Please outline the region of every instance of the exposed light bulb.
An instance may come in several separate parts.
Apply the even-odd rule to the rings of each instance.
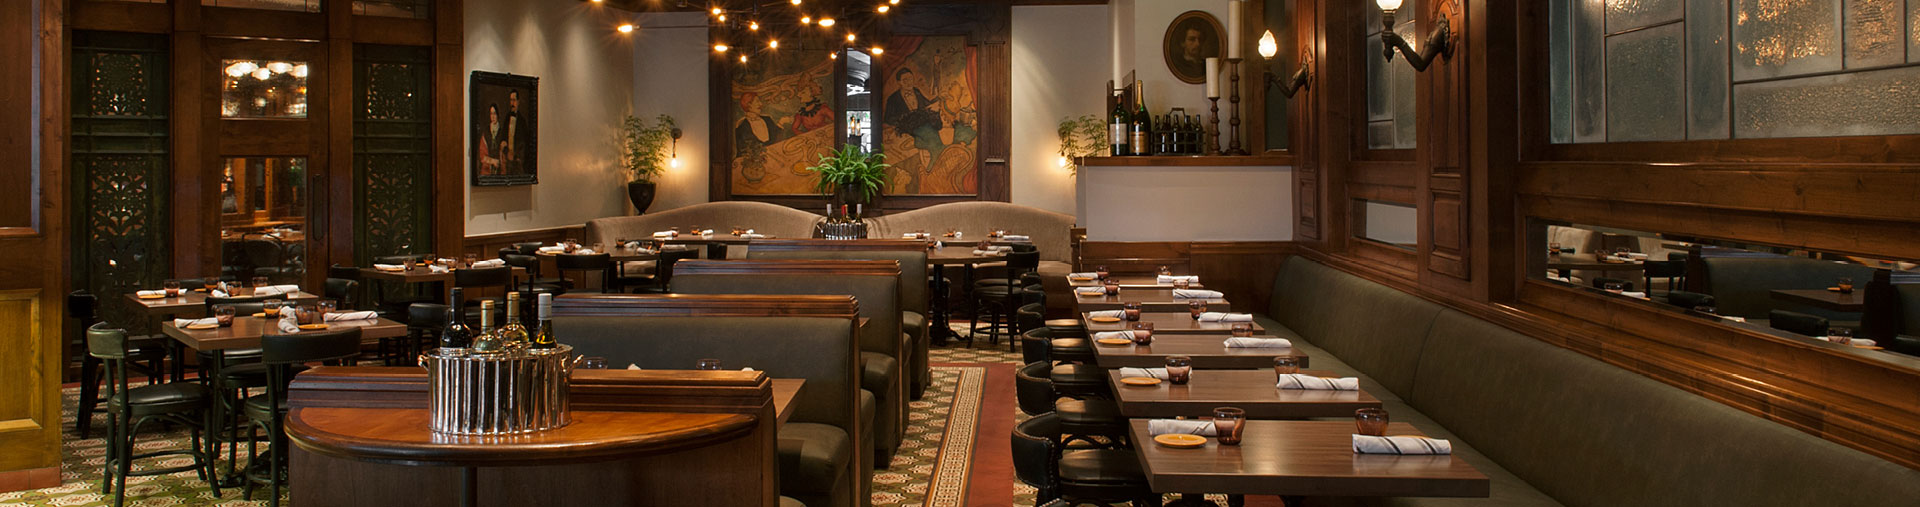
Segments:
[[[870,49],[870,54],[875,55],[881,55],[884,51],[882,47],[875,46]]]
[[[297,78],[306,78],[309,74],[309,67],[304,64],[293,66],[293,68],[290,74]]]
[[[899,1],[900,0],[889,0],[888,4],[893,5],[898,5]]]
[[[1402,0],[1376,0],[1378,7],[1384,11],[1389,12],[1393,12],[1400,8],[1402,4]]]
[[[792,5],[796,5],[797,6],[802,4],[803,0],[790,0],[790,4]]]
[[[723,43],[718,43],[713,46],[713,49],[717,52],[723,53],[727,52],[730,48],[729,46]]]
[[[718,21],[723,23],[727,21],[727,16],[723,14],[718,17]]]
[[[226,72],[230,77],[238,78],[252,73],[259,68],[257,64],[249,61],[242,61],[234,64],[227,67]]]
[[[675,156],[670,158],[670,167],[675,168],[679,168],[681,165],[681,161]]]
[[[857,35],[853,33],[848,33],[846,36],[846,40],[851,43],[856,41]]]
[[[1059,167],[1064,168],[1068,166],[1069,162],[1068,158],[1064,156],[1059,156],[1057,159],[1057,164]]]
[[[749,26],[750,30],[756,31],[760,29],[760,25],[755,21],[750,21]]]
[[[630,33],[634,31],[635,27],[633,24],[628,23],[624,23],[617,26],[616,30],[621,33]]]
[[[832,60],[837,60],[838,54],[837,52],[833,53],[830,53],[829,57],[831,61]]]
[[[286,62],[271,62],[266,67],[272,72],[277,74],[280,73],[286,73],[292,69],[292,65]]]
[[[876,8],[876,12],[884,14],[890,11],[890,5],[881,5]]]
[[[722,14],[723,10],[719,7],[713,7],[710,12],[714,15],[718,16]]]
[[[742,63],[747,63],[748,61],[748,55],[742,53],[739,57],[739,61]]]
[[[800,19],[800,23],[803,25],[811,24],[812,18],[809,16],[802,16]]]
[[[818,24],[822,27],[830,27],[835,26],[836,22],[834,18],[821,18]]]
[[[251,74],[255,79],[262,80],[266,80],[272,77],[273,74],[270,69],[264,68],[258,68]]]
[[[1269,30],[1264,32],[1258,42],[1258,52],[1263,58],[1270,59],[1274,57],[1277,53],[1277,42],[1273,33]]]
[[[768,45],[770,49],[777,49],[779,46],[779,41],[776,39],[770,39]]]

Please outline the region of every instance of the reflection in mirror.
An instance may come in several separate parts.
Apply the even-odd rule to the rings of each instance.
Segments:
[[[307,79],[310,67],[304,62],[295,62],[260,60],[223,60],[221,69],[223,81],[222,89],[221,116],[226,118],[307,118]]]
[[[307,159],[299,157],[237,157],[222,160],[220,185],[222,218],[222,277],[246,283],[258,276],[265,276],[274,284],[293,284],[301,282],[305,272],[305,238],[308,204]]]
[[[846,111],[844,120],[846,128],[847,143],[859,146],[865,151],[870,153],[877,152],[879,148],[873,136],[873,106],[872,101],[873,91],[870,86],[876,82],[871,80],[873,66],[871,56],[864,51],[849,49],[844,51],[847,59],[846,88]]]
[[[322,0],[201,0],[202,5],[212,7],[273,10],[305,12],[321,12],[322,6]]]
[[[1631,298],[1727,323],[1831,347],[1846,347],[1866,353],[1891,352],[1920,357],[1920,265],[1910,260],[1890,260],[1713,239],[1630,230],[1529,218],[1528,277],[1622,298]]]
[[[1382,243],[1388,246],[1413,251],[1417,246],[1417,210],[1413,205],[1393,202],[1362,199],[1354,199],[1352,205],[1354,236]]]

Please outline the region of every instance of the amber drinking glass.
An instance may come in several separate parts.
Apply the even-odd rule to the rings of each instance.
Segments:
[[[1178,290],[1185,290],[1190,288],[1190,282],[1185,278],[1178,278],[1173,281],[1172,284],[1173,287]]]
[[[1174,356],[1168,356],[1165,361],[1168,374],[1168,379],[1171,384],[1178,385],[1184,385],[1188,383],[1190,379],[1192,371],[1192,361],[1189,356],[1176,355]]]
[[[275,299],[264,301],[262,313],[265,317],[277,317],[285,305],[284,300]]]
[[[1561,244],[1557,242],[1551,242],[1549,245],[1549,256],[1557,256],[1561,254]]]
[[[1274,368],[1277,380],[1280,375],[1298,374],[1300,362],[1298,357],[1292,356],[1279,356],[1274,358]]]
[[[1116,279],[1103,277],[1103,287],[1106,294],[1110,296],[1117,295],[1121,289],[1118,282]]]
[[[1140,302],[1127,302],[1123,304],[1124,315],[1127,321],[1139,321],[1142,308]]]
[[[1603,290],[1612,293],[1622,293],[1624,290],[1624,284],[1616,282],[1608,282],[1603,285]]]
[[[1169,266],[1165,265],[1162,265],[1157,267],[1157,274],[1164,276],[1170,276],[1173,274],[1171,271]]]
[[[723,364],[720,359],[707,358],[703,359],[699,359],[696,364],[696,370],[719,370],[723,369]]]
[[[1207,305],[1205,301],[1189,301],[1188,306],[1191,318],[1197,320],[1201,314],[1207,311]]]
[[[270,285],[270,281],[268,277],[262,276],[256,276],[251,279],[252,284],[251,286],[256,289]]]
[[[317,309],[312,305],[302,305],[291,308],[295,313],[296,322],[301,325],[306,325],[315,323],[318,318]],[[282,311],[287,311],[284,307]]]
[[[1133,342],[1137,345],[1151,345],[1153,332],[1155,325],[1151,322],[1134,322],[1131,326],[1132,336]]]
[[[162,282],[162,287],[167,298],[168,297],[179,297],[181,290],[181,281],[174,279],[168,279]]]
[[[337,311],[337,301],[332,299],[324,299],[315,302],[315,310],[318,314],[315,320],[324,322],[326,315]]]
[[[1828,330],[1826,339],[1831,342],[1846,345],[1850,345],[1853,338],[1853,330],[1849,328],[1837,327],[1833,327]]]
[[[1217,439],[1221,445],[1239,445],[1243,434],[1245,419],[1245,410],[1233,407],[1219,407],[1214,410],[1213,421]]]
[[[1230,332],[1232,337],[1250,337],[1253,335],[1252,324],[1248,322],[1235,322],[1230,325]]]
[[[230,327],[236,314],[237,310],[233,305],[219,305],[214,308],[214,312],[218,325],[222,327]]]
[[[203,289],[210,292],[218,288],[220,281],[219,276],[210,276],[203,278],[202,277]]]
[[[1100,265],[1095,267],[1095,272],[1098,278],[1102,280],[1107,280],[1110,276],[1110,272],[1107,266],[1103,265]]]
[[[1355,411],[1356,428],[1357,434],[1376,436],[1384,436],[1389,422],[1389,417],[1386,410],[1379,408],[1363,408]]]
[[[1854,282],[1852,278],[1848,277],[1842,277],[1837,280],[1838,293],[1849,294],[1854,291]]]

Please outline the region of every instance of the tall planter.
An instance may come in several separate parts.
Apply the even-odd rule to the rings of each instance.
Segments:
[[[627,190],[629,198],[632,204],[636,209],[636,214],[644,214],[651,205],[655,198],[657,188],[655,183],[639,181],[632,181],[627,184]]]

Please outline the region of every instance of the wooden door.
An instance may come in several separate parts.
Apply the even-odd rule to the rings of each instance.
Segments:
[[[0,53],[10,57],[0,60],[0,484],[22,484],[30,488],[58,485],[60,456],[60,358],[62,270],[65,220],[62,201],[65,179],[63,135],[65,52],[65,37],[59,23],[64,0],[0,2]]]
[[[331,182],[329,176],[327,83],[330,69],[325,45],[313,42],[219,38],[206,38],[199,67],[204,76],[201,112],[206,132],[216,134],[204,139],[202,167],[181,169],[201,181],[207,199],[185,204],[212,218],[204,230],[212,231],[200,246],[214,253],[215,265],[201,267],[202,275],[220,274],[244,281],[264,275],[277,284],[297,283],[315,293],[322,285],[329,260]]]

